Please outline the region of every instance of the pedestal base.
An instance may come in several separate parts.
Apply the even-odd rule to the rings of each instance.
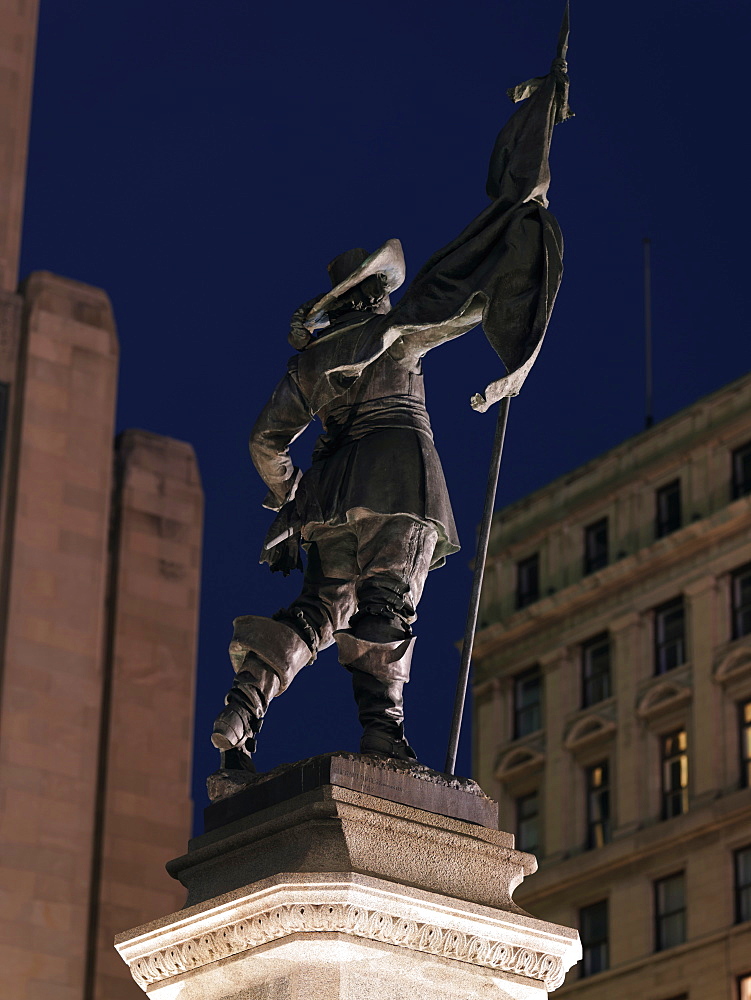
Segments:
[[[156,1000],[446,1000],[450,999],[540,1000],[562,983],[567,970],[581,954],[575,930],[535,920],[512,902],[512,889],[537,866],[533,857],[514,850],[508,833],[328,783],[254,811],[252,797],[245,804],[251,812],[192,841],[188,854],[167,866],[190,890],[190,907],[118,936],[116,946],[140,987]]]

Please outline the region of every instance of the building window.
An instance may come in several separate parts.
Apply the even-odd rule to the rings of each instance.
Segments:
[[[656,491],[656,519],[655,530],[656,538],[661,538],[675,531],[681,527],[681,485],[680,480],[676,479]]]
[[[685,663],[685,618],[683,596],[655,609],[654,613],[655,675],[663,674]]]
[[[581,909],[579,915],[579,924],[583,955],[580,970],[581,979],[604,971],[609,967],[608,950],[608,908],[607,899]]]
[[[586,708],[610,697],[611,691],[610,662],[610,639],[608,633],[604,633],[595,637],[582,645],[582,705]]]
[[[751,493],[751,441],[743,446],[733,451],[732,456],[732,498],[736,499],[747,494]]]
[[[688,812],[688,768],[687,735],[685,728],[664,736],[661,740],[662,756],[662,819],[668,819]]]
[[[514,738],[518,738],[540,730],[542,724],[541,711],[542,678],[540,668],[536,666],[514,677]]]
[[[595,572],[608,564],[608,518],[602,519],[586,527],[584,531],[584,562],[583,571],[585,575]]]
[[[607,760],[586,769],[587,791],[587,848],[593,848],[601,847],[610,840],[611,827],[609,762]]]
[[[540,810],[539,791],[529,794],[516,799],[516,849],[536,854],[539,850],[540,844]]]
[[[739,1000],[751,1000],[751,975],[746,975],[739,978],[738,983],[739,988],[738,993]]]
[[[737,570],[731,575],[732,625],[732,638],[736,639],[751,634],[751,563]]]
[[[528,558],[517,563],[517,575],[516,608],[520,609],[525,607],[539,599],[539,554],[536,553]]]
[[[685,874],[682,872],[655,882],[655,903],[656,929],[655,950],[660,951],[685,943],[686,936]]]
[[[742,787],[751,787],[751,700],[740,704],[740,737],[741,759],[741,783]]]
[[[751,921],[751,846],[735,851],[735,918],[737,923]]]

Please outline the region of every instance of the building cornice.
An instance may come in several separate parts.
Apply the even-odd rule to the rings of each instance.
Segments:
[[[581,894],[582,885],[591,880],[603,885],[615,881],[625,869],[633,869],[635,862],[648,863],[663,852],[669,852],[672,861],[680,857],[680,852],[690,850],[691,843],[748,818],[751,807],[751,789],[742,789],[720,797],[705,805],[690,809],[685,815],[643,826],[623,837],[615,839],[601,848],[580,852],[548,866],[542,863],[533,882],[527,883],[517,891],[524,908],[536,909],[549,897],[577,892]]]
[[[690,524],[668,536],[621,559],[512,615],[505,623],[496,622],[479,631],[475,638],[473,660],[480,661],[541,630],[554,628],[573,614],[581,614],[593,606],[621,594],[629,587],[643,578],[647,571],[652,575],[669,570],[696,557],[697,553],[747,529],[751,511],[751,495],[741,498],[702,520]],[[700,577],[707,578],[704,570]]]

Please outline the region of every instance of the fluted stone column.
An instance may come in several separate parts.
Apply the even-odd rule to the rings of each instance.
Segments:
[[[496,806],[471,782],[448,779],[424,768],[407,770],[355,754],[335,754],[288,766],[261,777],[256,786],[208,808],[206,833],[191,842],[188,853],[167,866],[189,891],[187,908],[118,936],[116,946],[139,986],[154,1000],[413,1000],[491,1000],[540,1000],[563,982],[566,971],[581,955],[577,931],[531,918],[512,901],[513,890],[537,868],[533,856],[513,850],[513,837],[495,828]]]

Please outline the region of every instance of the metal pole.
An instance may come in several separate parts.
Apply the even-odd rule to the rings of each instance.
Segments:
[[[462,648],[462,654],[456,692],[451,729],[444,773],[454,775],[468,681],[487,553],[509,409],[510,397],[504,397],[500,403],[488,476],[484,509],[478,538],[471,594]]]
[[[645,377],[646,387],[645,410],[645,429],[649,429],[653,424],[653,383],[652,360],[652,326],[651,303],[651,240],[646,236],[643,240],[644,286],[645,355]]]

